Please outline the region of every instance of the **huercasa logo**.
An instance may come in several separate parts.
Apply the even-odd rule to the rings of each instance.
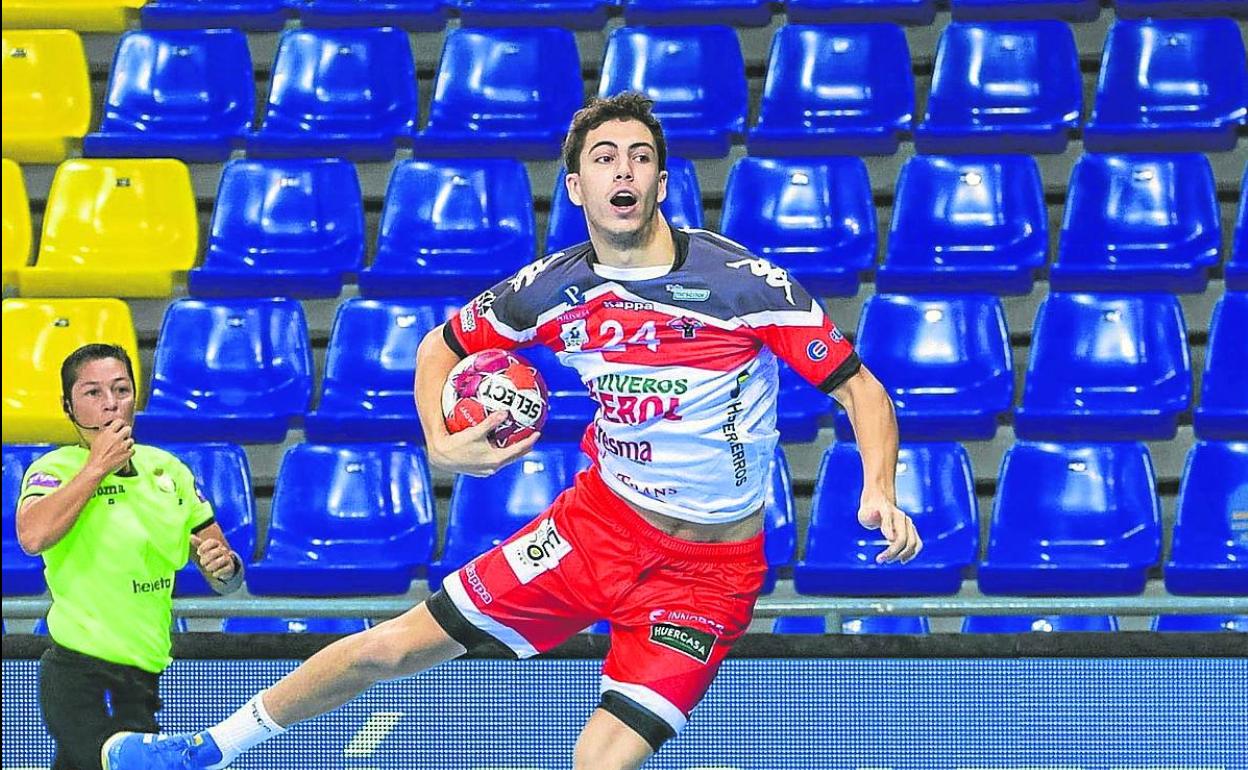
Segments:
[[[651,625],[650,642],[665,646],[705,664],[709,662],[716,637],[708,632],[668,623],[659,623]]]

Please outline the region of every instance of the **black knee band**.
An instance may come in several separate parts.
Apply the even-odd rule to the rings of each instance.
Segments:
[[[611,714],[637,733],[657,752],[665,742],[676,735],[675,730],[663,719],[639,703],[616,691],[608,690],[602,694],[599,707]]]

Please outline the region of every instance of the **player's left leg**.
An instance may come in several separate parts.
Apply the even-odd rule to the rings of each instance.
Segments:
[[[594,711],[578,738],[574,753],[574,770],[636,770],[654,753],[655,748],[635,729],[610,712],[600,708]]]

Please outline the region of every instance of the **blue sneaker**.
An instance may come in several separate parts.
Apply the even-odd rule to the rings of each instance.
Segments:
[[[221,752],[207,732],[175,735],[161,735],[149,733],[119,732],[110,737],[101,748],[101,762],[104,770],[214,770],[225,765]]]

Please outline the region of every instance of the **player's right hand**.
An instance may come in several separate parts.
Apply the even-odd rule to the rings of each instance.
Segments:
[[[487,436],[507,419],[505,410],[491,413],[482,423],[458,432],[431,439],[429,449],[429,459],[435,466],[443,470],[479,477],[488,477],[506,465],[518,459],[528,452],[540,437],[540,433],[536,433],[510,446],[501,449],[493,445]]]
[[[88,463],[94,467],[104,475],[114,473],[126,467],[134,455],[134,441],[132,435],[132,428],[124,420],[116,419],[107,422],[99,429],[91,443]]]

